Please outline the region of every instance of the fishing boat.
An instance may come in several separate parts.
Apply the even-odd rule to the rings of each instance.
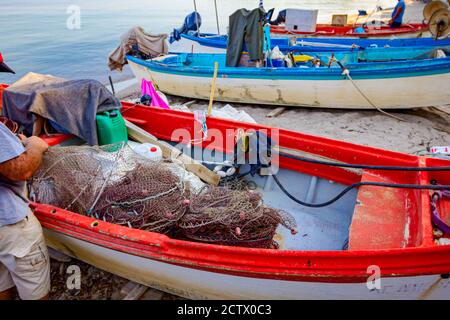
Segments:
[[[366,48],[381,47],[438,47],[450,45],[450,39],[442,40],[435,40],[432,38],[410,38],[388,39],[374,39],[332,38],[309,38],[299,37],[295,39],[295,43],[291,43],[291,40],[287,37],[271,38],[271,44],[272,48],[278,46],[282,52],[314,52],[321,51],[326,52],[349,51],[362,50]],[[180,40],[172,39],[169,49],[169,53],[226,53],[228,36],[222,35],[203,33],[199,35],[180,34]]]
[[[304,37],[341,37],[358,39],[359,38],[390,38],[394,37],[401,38],[413,38],[428,37],[431,35],[428,31],[428,25],[424,24],[406,24],[399,28],[392,28],[388,25],[383,25],[373,26],[369,24],[365,24],[357,26],[352,25],[338,26],[317,24],[315,32],[309,32],[293,31],[287,30],[284,25],[276,26],[271,26],[271,34],[275,36],[280,35],[292,34]]]
[[[208,117],[207,122],[210,131],[232,139],[237,132],[263,131],[277,141],[279,171],[276,176],[266,175],[245,176],[263,196],[265,204],[288,211],[297,220],[299,232],[295,235],[280,229],[275,236],[280,245],[279,249],[262,249],[228,246],[173,239],[165,235],[113,224],[44,204],[32,203],[33,210],[42,225],[48,246],[99,268],[137,282],[183,297],[199,299],[450,299],[450,245],[442,244],[434,238],[432,218],[436,213],[447,223],[450,212],[450,198],[434,196],[436,192],[420,189],[410,189],[360,185],[332,204],[318,208],[304,207],[290,197],[300,198],[307,202],[323,202],[355,183],[407,184],[425,188],[431,182],[438,186],[450,185],[449,160],[420,157],[343,142],[265,126]],[[123,102],[122,113],[126,119],[162,140],[174,143],[192,143],[184,138],[172,136],[175,129],[184,128],[195,136],[194,114]],[[211,136],[199,144],[191,145],[190,156],[200,155],[199,161],[215,159],[233,151],[233,146]],[[42,136],[52,147],[82,144],[71,135]],[[403,171],[380,170],[380,166],[398,166],[402,168],[433,168],[446,171]],[[365,169],[338,167],[346,164],[366,164]],[[320,165],[316,160],[333,162],[339,166]],[[283,192],[278,182],[288,190]],[[380,279],[379,286],[372,280]],[[298,159],[313,160],[307,163]]]
[[[156,83],[161,91],[169,94],[199,99],[210,99],[210,94],[215,62],[218,62],[217,80],[215,86],[215,100],[229,102],[321,108],[362,109],[384,108],[388,109],[411,108],[448,104],[450,100],[450,91],[448,86],[450,75],[450,58],[443,50],[444,58],[431,58],[419,48],[406,50],[381,48],[349,53],[336,53],[332,59],[332,55],[324,53],[308,54],[321,60],[321,68],[303,66],[290,68],[284,67],[273,68],[269,67],[225,67],[225,54],[187,54],[169,55],[146,61],[132,56],[127,57],[130,66],[137,79],[146,79]],[[340,64],[331,63],[337,57]]]
[[[145,285],[187,298],[202,299],[450,299],[450,247],[434,239],[432,217],[435,211],[447,223],[450,212],[450,199],[445,197],[435,198],[433,191],[362,185],[352,190],[339,200],[321,208],[304,207],[290,198],[295,197],[307,202],[323,202],[355,183],[413,184],[417,187],[428,185],[450,185],[450,171],[405,171],[379,170],[381,166],[396,166],[412,168],[449,168],[450,162],[442,159],[420,157],[308,135],[281,129],[211,117],[207,119],[208,130],[232,139],[237,132],[264,131],[277,141],[279,171],[276,176],[266,175],[245,176],[253,183],[267,205],[285,210],[294,216],[298,224],[297,235],[281,230],[275,236],[280,245],[279,249],[262,249],[228,246],[173,239],[165,235],[113,224],[44,204],[32,203],[34,213],[42,224],[47,244],[53,248],[99,268]],[[123,103],[122,114],[131,122],[162,140],[174,143],[191,143],[173,135],[174,130],[184,128],[195,135],[194,114],[127,103]],[[201,154],[199,160],[211,160],[233,151],[233,147],[212,136],[188,149],[191,156]],[[43,136],[54,147],[82,143],[68,135]],[[366,164],[365,169],[345,168],[315,163],[314,159],[344,164]],[[279,187],[278,182],[288,190],[290,197]],[[309,162],[299,161],[301,156],[313,161]]]

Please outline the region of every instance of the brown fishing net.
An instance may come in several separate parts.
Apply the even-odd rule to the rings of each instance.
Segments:
[[[169,162],[161,161],[156,162],[148,160],[134,153],[132,149],[127,146],[114,145],[99,147],[70,147],[52,148],[45,154],[43,165],[33,179],[31,186],[32,195],[38,202],[45,203],[114,223],[135,228],[166,233],[173,228],[178,220],[185,212],[187,205],[182,201],[190,195],[185,188],[183,179],[172,172]]]
[[[270,208],[264,205],[260,194],[251,190],[246,191],[234,190],[223,187],[214,187],[208,186],[198,194],[191,197],[188,212],[178,221],[178,226],[185,237],[194,240],[205,242],[212,242],[229,245],[234,245],[271,248],[277,247],[273,240],[277,226],[280,224],[291,230],[292,233],[296,233],[296,224],[294,219],[288,214],[281,211]]]
[[[268,207],[264,205],[260,194],[244,187],[235,188],[206,186],[200,189],[192,187],[185,177],[189,174],[182,168],[170,161],[151,161],[138,155],[129,146],[120,144],[100,147],[83,146],[51,148],[45,155],[43,165],[33,178],[30,187],[30,193],[34,201],[51,205],[106,221],[139,229],[164,233],[174,237],[205,242],[244,246],[271,248],[276,246],[273,240],[277,228],[280,224],[294,232],[296,227],[294,219],[288,214]]]

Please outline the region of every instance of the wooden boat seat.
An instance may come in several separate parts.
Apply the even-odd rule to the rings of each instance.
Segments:
[[[384,188],[368,186],[364,186],[359,188],[356,204],[352,221],[349,232],[349,250],[371,250],[382,249],[403,248],[407,246],[408,242],[409,228],[408,215],[403,213],[408,211],[408,194],[410,191],[404,189]],[[390,182],[390,181],[371,173],[363,173],[361,181],[382,182]]]

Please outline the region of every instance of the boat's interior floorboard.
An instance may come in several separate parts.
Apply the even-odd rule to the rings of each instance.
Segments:
[[[295,219],[297,223],[298,234],[293,235],[285,228],[279,227],[275,239],[283,250],[344,250],[348,244],[349,230],[353,215],[358,190],[353,190],[332,205],[321,208],[310,208],[299,205],[284,194],[271,176],[263,177],[256,175],[250,178],[258,185],[257,191],[263,193],[263,199],[266,205],[289,212]],[[303,201],[311,203],[319,203],[327,201],[343,190],[346,186],[317,177],[288,170],[281,169],[276,175],[292,195]]]
[[[247,175],[246,179],[255,182],[257,186],[256,192],[262,192],[264,203],[269,206],[286,211],[296,219],[298,233],[294,236],[287,228],[279,227],[275,239],[282,250],[344,250],[348,247],[349,230],[354,212],[358,190],[352,190],[339,200],[331,205],[321,208],[311,208],[303,206],[288,198],[277,185],[271,176],[261,176],[257,174],[253,176]],[[300,200],[310,203],[321,203],[329,200],[341,192],[346,186],[332,181],[290,170],[280,169],[277,175],[280,181],[291,194]],[[204,152],[202,158],[202,152],[197,148],[185,148],[184,152],[194,158],[208,162],[221,162],[225,159],[221,152]],[[249,166],[241,166],[241,174],[249,171]],[[215,166],[209,164],[210,169]]]

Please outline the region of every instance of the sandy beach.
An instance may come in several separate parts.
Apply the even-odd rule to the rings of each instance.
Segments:
[[[261,124],[344,141],[400,152],[415,154],[432,146],[448,145],[450,141],[450,106],[441,106],[410,110],[391,111],[392,114],[405,120],[405,123],[385,115],[376,110],[372,111],[360,110],[347,110],[299,108],[288,108],[280,116],[272,118],[265,117],[275,108],[261,105],[231,104],[239,110],[243,110]],[[118,97],[125,100],[132,100],[140,97],[140,89],[138,85],[133,85],[118,92]],[[189,106],[191,110],[206,110],[209,102],[198,100]],[[192,100],[181,97],[168,96],[169,101],[172,105],[183,104]],[[214,103],[214,108],[221,108],[225,103]]]

